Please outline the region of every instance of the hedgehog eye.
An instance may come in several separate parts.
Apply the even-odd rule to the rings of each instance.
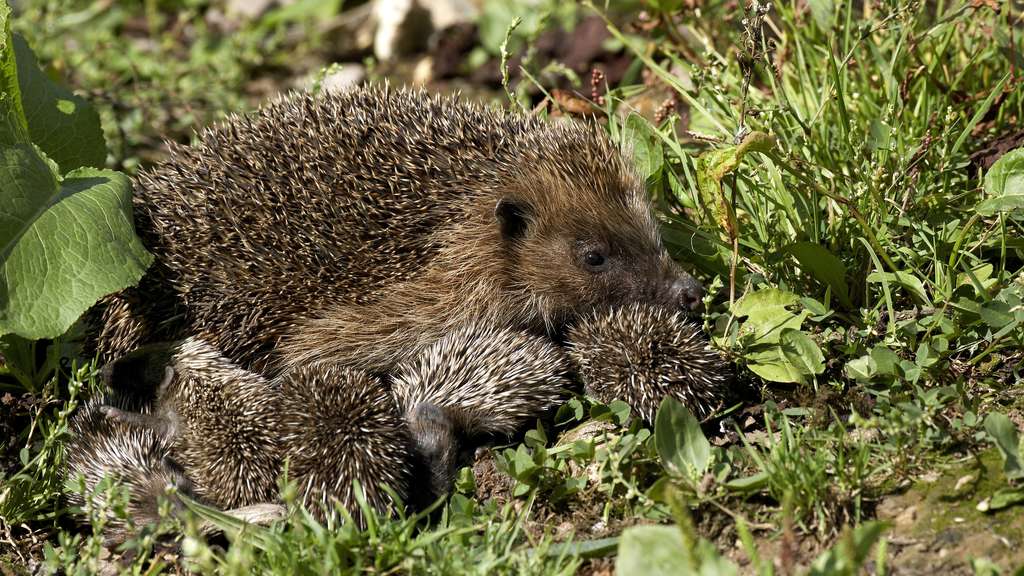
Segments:
[[[594,271],[601,271],[606,268],[607,260],[606,256],[601,252],[594,250],[589,250],[584,255],[584,262],[587,267]]]

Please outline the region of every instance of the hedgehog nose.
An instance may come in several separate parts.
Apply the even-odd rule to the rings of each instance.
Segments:
[[[699,282],[689,275],[683,274],[682,276],[674,280],[670,289],[672,295],[672,299],[682,308],[689,311],[696,311],[701,306],[703,297],[703,288]]]

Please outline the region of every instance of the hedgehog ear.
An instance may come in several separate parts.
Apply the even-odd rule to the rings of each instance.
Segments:
[[[521,238],[525,234],[528,223],[528,217],[530,210],[527,204],[507,198],[501,198],[496,206],[494,213],[499,225],[500,230],[503,238],[510,240]]]

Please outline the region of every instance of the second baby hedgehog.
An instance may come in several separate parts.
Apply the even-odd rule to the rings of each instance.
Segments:
[[[697,325],[690,323],[678,312],[640,304],[634,304],[586,317],[568,331],[567,351],[587,393],[606,403],[616,399],[625,400],[647,423],[653,423],[659,406],[665,397],[671,397],[681,402],[700,418],[706,418],[718,409],[726,393],[729,380],[728,365],[721,355],[713,349]]]

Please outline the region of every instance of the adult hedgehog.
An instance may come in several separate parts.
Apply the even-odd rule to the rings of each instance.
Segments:
[[[558,336],[567,322],[596,309],[638,301],[692,309],[700,300],[700,285],[680,269],[663,249],[642,181],[624,156],[597,127],[565,122],[552,123],[413,91],[374,87],[339,94],[291,95],[275,101],[251,116],[234,117],[201,133],[193,146],[172,146],[168,160],[139,176],[135,205],[139,232],[157,259],[142,287],[109,298],[100,346],[106,357],[118,356],[146,341],[181,336],[199,336],[239,365],[270,376],[320,359],[377,372],[387,372],[459,326],[471,321]]]

